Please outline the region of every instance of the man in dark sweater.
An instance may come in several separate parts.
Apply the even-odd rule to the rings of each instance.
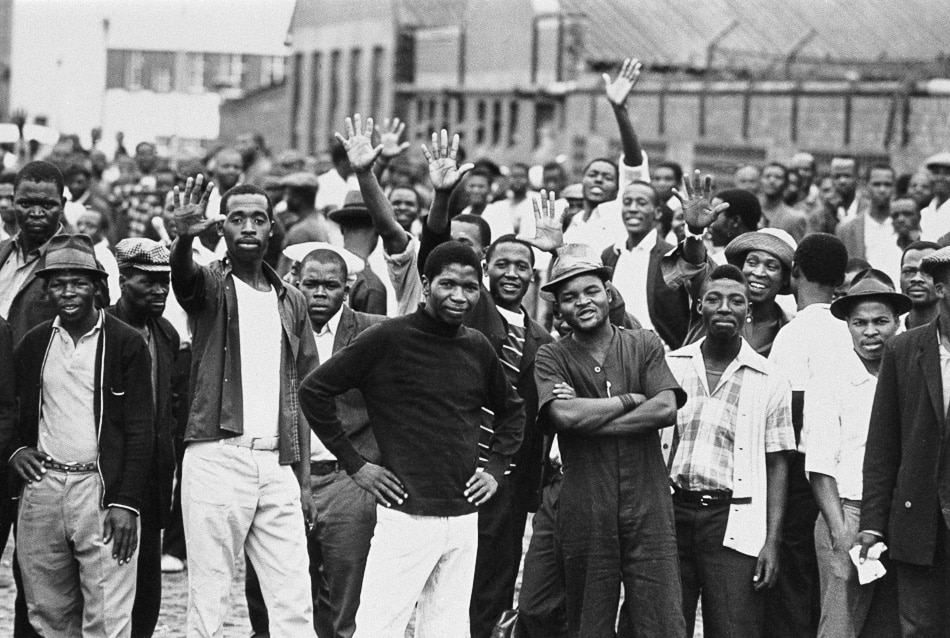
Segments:
[[[401,637],[417,604],[416,633],[449,637],[466,631],[478,540],[477,510],[493,496],[521,441],[524,424],[523,406],[490,343],[482,334],[460,325],[479,297],[479,260],[470,247],[451,241],[431,251],[423,280],[426,302],[416,313],[374,326],[308,376],[300,388],[301,405],[311,427],[357,483],[378,498],[377,522],[368,560],[356,622],[356,637]],[[349,441],[337,417],[334,397],[356,387],[362,392],[381,454],[381,466],[366,462]],[[489,461],[484,471],[476,471],[482,406],[493,411],[495,418]]]

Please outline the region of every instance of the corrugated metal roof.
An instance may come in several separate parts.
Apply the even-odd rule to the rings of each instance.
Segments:
[[[684,0],[680,2],[665,0],[561,0],[562,10],[583,15],[587,24],[586,47],[589,59],[609,60],[631,55],[651,63],[680,66],[705,67],[708,46],[735,21],[737,25],[718,43],[719,51],[744,54],[750,61],[782,58],[790,53],[803,38],[812,34],[801,49],[800,58],[828,58],[853,61],[896,60],[931,60],[950,54],[950,42],[946,36],[950,21],[950,3],[946,0],[860,0],[786,0]]]

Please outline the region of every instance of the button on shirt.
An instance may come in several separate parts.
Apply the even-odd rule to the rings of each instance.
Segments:
[[[858,355],[853,350],[849,357],[838,361],[835,366],[822,368],[813,377],[805,394],[804,409],[804,436],[808,443],[805,464],[806,472],[825,474],[836,480],[839,497],[861,501],[863,492],[863,466],[871,413],[878,378],[868,372]],[[944,350],[940,359],[944,363]],[[949,352],[946,365],[950,363]]]
[[[62,326],[59,318],[54,319],[51,340],[42,372],[42,384],[38,447],[39,451],[49,456],[55,461],[68,464],[96,462],[98,455],[98,445],[94,406],[95,399],[96,353],[103,324],[103,314],[100,310],[96,325],[75,343],[70,335]]]
[[[639,244],[629,249],[625,243],[620,243],[615,246],[619,253],[612,280],[614,285],[618,289],[626,304],[628,312],[632,314],[641,324],[644,329],[655,330],[650,318],[647,296],[647,277],[651,252],[657,246],[658,232],[654,229],[642,239]]]

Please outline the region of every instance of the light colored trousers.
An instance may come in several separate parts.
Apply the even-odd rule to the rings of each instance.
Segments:
[[[189,597],[187,619],[187,637],[221,636],[237,557],[242,547],[256,570],[269,614],[270,635],[283,638],[315,637],[305,526],[301,509],[300,488],[291,467],[279,465],[277,450],[255,450],[214,441],[189,444],[184,454],[182,477],[183,522],[188,552]]]
[[[135,595],[138,558],[135,554],[129,563],[122,565],[112,556],[113,544],[103,544],[103,526],[108,510],[99,508],[103,489],[97,472],[71,473],[48,469],[40,481],[25,484],[19,508],[16,539],[18,556],[30,623],[41,635],[60,638],[88,637],[107,638],[127,637],[131,635],[131,616]]]
[[[414,638],[444,638],[467,637],[469,633],[469,610],[478,544],[478,513],[455,517],[439,517],[410,515],[377,505],[377,521],[368,556],[356,621],[355,638],[403,638],[412,613],[417,608]]]

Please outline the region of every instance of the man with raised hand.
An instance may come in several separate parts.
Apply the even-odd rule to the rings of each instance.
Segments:
[[[193,389],[182,474],[183,521],[189,550],[188,637],[217,635],[223,625],[236,556],[244,549],[256,569],[269,610],[271,634],[283,637],[314,636],[309,574],[307,568],[304,516],[309,520],[312,502],[309,482],[310,440],[308,426],[295,400],[299,382],[317,363],[316,349],[303,294],[284,283],[263,259],[274,224],[272,204],[263,189],[250,185],[237,185],[222,196],[219,210],[209,218],[205,214],[213,184],[202,190],[201,175],[193,182],[189,177],[184,193],[175,192],[178,205],[174,215],[178,236],[171,253],[172,283],[177,299],[193,323]],[[204,267],[195,264],[191,248],[195,237],[217,224],[227,246],[227,257]]]

